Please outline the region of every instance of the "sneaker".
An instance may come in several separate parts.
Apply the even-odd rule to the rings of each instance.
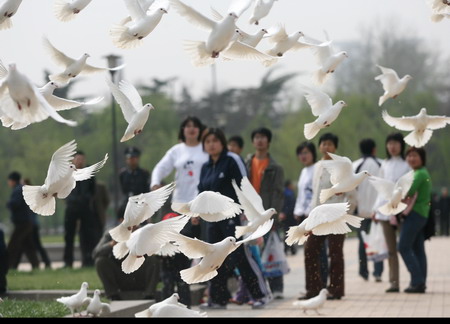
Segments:
[[[403,291],[406,293],[425,293],[425,289],[426,289],[425,285],[421,284],[423,285],[414,286],[410,286]]]
[[[265,302],[261,300],[256,300],[258,301],[253,302],[252,307],[252,309],[261,309],[265,307]]]
[[[274,292],[273,294],[273,298],[276,299],[283,299],[284,297],[282,292]]]
[[[399,292],[399,288],[397,287],[391,287],[389,288],[384,292],[389,293],[394,293]]]
[[[227,309],[227,305],[226,304],[224,305],[214,303],[208,304],[210,303],[204,303],[200,305],[199,304],[199,308],[203,310],[214,310]]]
[[[378,282],[382,282],[381,276],[375,276],[375,281]]]

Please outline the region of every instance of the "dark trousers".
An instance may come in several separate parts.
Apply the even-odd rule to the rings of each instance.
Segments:
[[[4,236],[4,232],[0,228],[0,295],[6,292],[7,288],[7,278],[6,278],[8,270],[8,258],[6,246]]]
[[[165,299],[171,296],[175,291],[175,286],[176,284],[178,294],[180,298],[179,302],[189,307],[190,307],[192,303],[191,301],[190,286],[182,279],[180,275],[180,271],[189,268],[191,264],[191,260],[182,254],[178,253],[173,257],[162,257],[161,262],[161,271],[160,276],[163,284],[162,293],[162,299]]]
[[[125,274],[121,269],[121,264],[122,260],[117,260],[113,256],[109,257],[98,257],[95,261],[95,265],[97,273],[103,284],[106,296],[109,298],[112,296],[119,295],[121,291],[142,291],[142,297],[150,296],[154,296],[156,291],[156,287],[159,281],[159,266],[160,260],[155,256],[146,257],[144,264],[136,271],[130,274]]]
[[[364,218],[361,223],[361,227],[357,231],[359,242],[359,247],[358,251],[359,255],[359,273],[363,278],[368,279],[369,273],[368,268],[368,264],[366,251],[363,238],[362,239],[361,231],[369,233],[372,220],[367,218]],[[374,269],[373,276],[377,277],[381,277],[384,268],[382,260],[378,262],[374,262]]]
[[[329,284],[327,288],[330,294],[336,297],[340,297],[344,296],[344,269],[343,246],[345,238],[345,234],[339,235],[332,235],[318,236],[311,234],[305,244],[305,261],[306,296],[309,298],[319,295],[320,290],[327,284],[323,282],[320,269],[320,254],[326,239],[328,242],[328,247],[330,263],[329,268]]]
[[[226,305],[231,297],[232,297],[228,289],[227,284],[228,280],[233,274],[234,269],[237,268],[247,288],[254,299],[260,299],[264,297],[264,295],[259,286],[258,279],[249,262],[245,253],[244,246],[242,245],[229,255],[218,270],[218,275],[209,281],[209,291],[211,302],[217,304]],[[207,236],[210,243],[215,243],[220,241],[229,236],[234,236],[235,228],[236,224],[231,220],[225,220],[220,222],[212,223],[207,224],[208,235]]]
[[[33,230],[33,241],[34,239],[36,249],[41,258],[47,268],[51,266],[51,262],[47,252],[43,246],[40,238],[39,227],[38,225],[34,225]]]
[[[15,224],[13,232],[8,245],[8,250],[9,268],[13,269],[17,269],[19,265],[22,253],[24,252],[32,266],[33,269],[39,269],[39,261],[37,256],[36,251],[35,245],[33,237],[33,229],[34,225],[31,221]]]

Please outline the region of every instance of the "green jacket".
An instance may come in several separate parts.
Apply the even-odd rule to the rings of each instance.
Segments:
[[[420,214],[423,217],[428,218],[430,209],[431,196],[432,186],[431,179],[430,175],[425,167],[423,167],[414,171],[414,180],[407,196],[413,196],[417,191],[418,195],[416,201],[413,207],[413,210]]]

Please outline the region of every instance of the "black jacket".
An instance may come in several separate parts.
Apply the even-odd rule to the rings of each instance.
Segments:
[[[13,224],[18,224],[31,221],[33,220],[33,213],[25,201],[22,193],[23,187],[20,183],[13,188],[9,201],[7,203],[7,207],[11,212],[11,220]]]

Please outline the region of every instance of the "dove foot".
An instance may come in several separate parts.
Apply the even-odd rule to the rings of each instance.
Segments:
[[[81,10],[77,9],[75,9],[74,8],[73,13],[76,14],[80,13]]]
[[[138,39],[141,40],[145,37],[142,36],[139,36]]]
[[[21,107],[20,103],[17,103],[18,109],[21,110],[22,110],[22,105]]]
[[[259,25],[259,21],[255,21],[255,25]]]
[[[6,16],[10,18],[15,14],[13,13],[9,13],[11,14],[5,13],[5,17]]]
[[[221,52],[217,52],[213,51],[212,54],[212,56],[210,57],[214,58],[218,58],[220,53]]]
[[[46,193],[44,193],[43,196],[44,199],[48,197],[48,194]]]
[[[56,198],[57,197],[57,193],[54,193],[53,196],[54,197]]]
[[[397,95],[396,95],[391,98],[395,99],[399,96]]]
[[[31,100],[29,99],[27,99],[27,105],[29,108],[31,104]]]
[[[278,58],[279,57],[282,57],[283,55],[283,53],[277,53]]]

